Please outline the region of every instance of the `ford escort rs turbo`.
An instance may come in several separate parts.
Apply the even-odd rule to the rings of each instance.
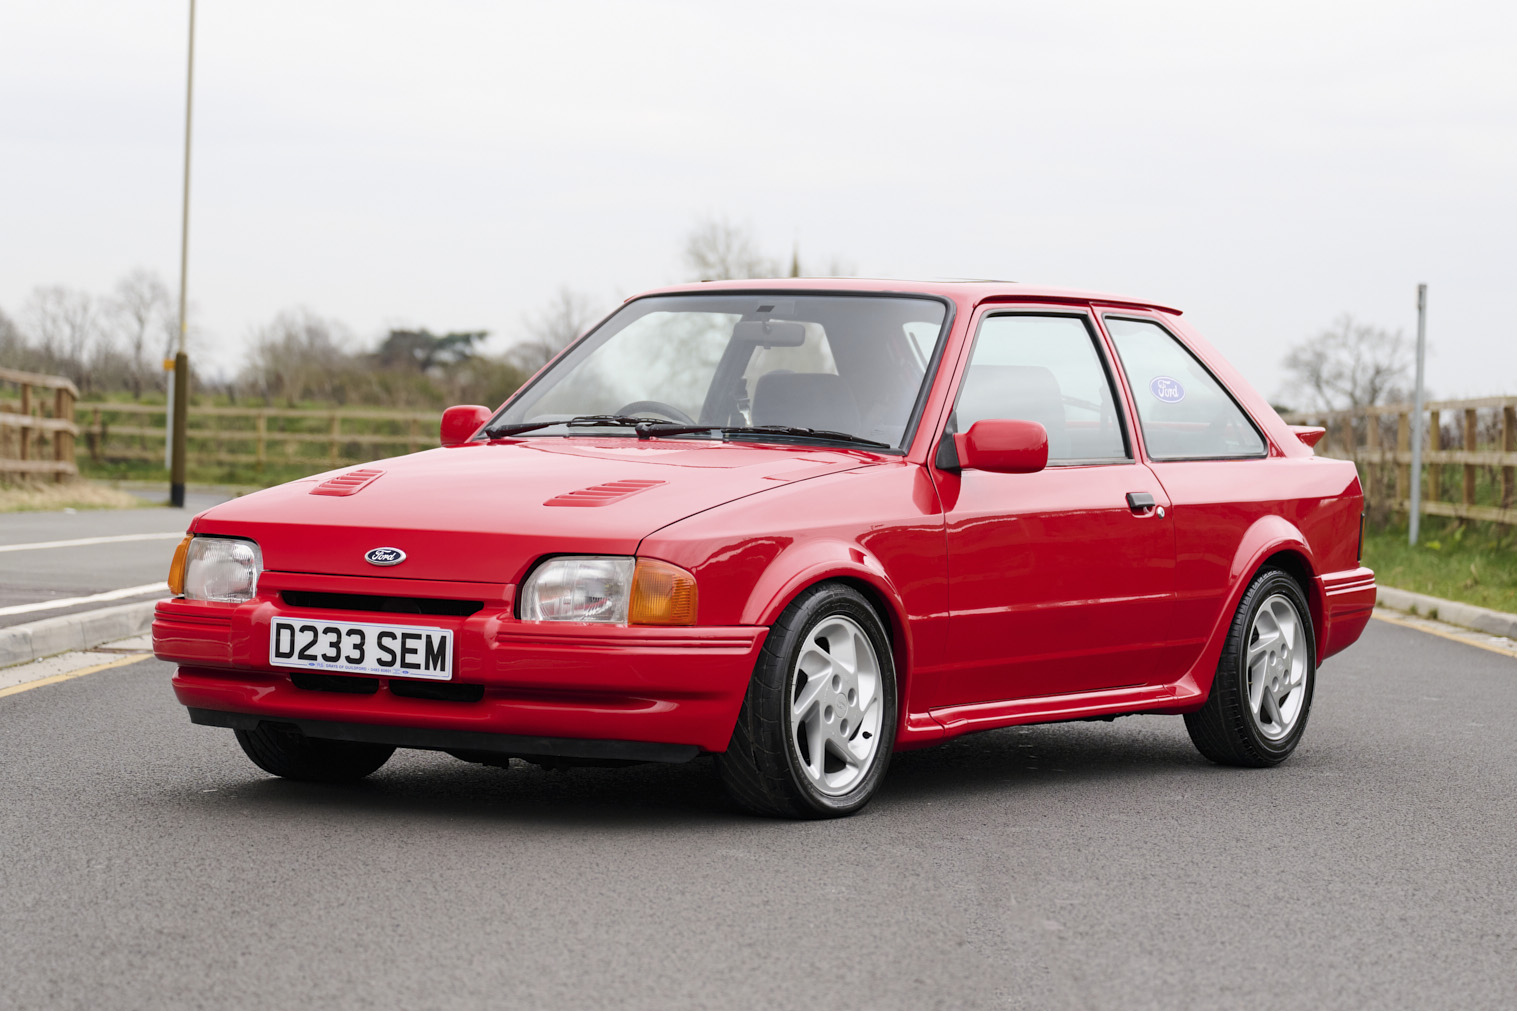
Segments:
[[[154,651],[177,666],[172,687],[194,723],[231,729],[250,760],[274,776],[335,781],[372,774],[399,748],[435,749],[475,763],[680,762],[711,754],[733,799],[759,814],[820,818],[859,811],[880,788],[892,753],[995,727],[1145,713],[1177,715],[1205,757],[1228,766],[1270,766],[1285,760],[1303,739],[1319,663],[1356,641],[1375,602],[1374,575],[1358,562],[1363,497],[1353,465],[1313,454],[1321,429],[1291,428],[1175,310],[1140,300],[1003,283],[797,280],[704,283],[632,297],[495,409],[461,405],[444,413],[440,447],[299,480],[221,504],[195,517],[171,564],[173,598],[156,606]]]

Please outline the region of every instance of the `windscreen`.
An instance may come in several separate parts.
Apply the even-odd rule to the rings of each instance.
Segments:
[[[611,415],[731,429],[779,426],[840,433],[897,447],[902,444],[942,335],[947,306],[937,299],[870,295],[809,295],[785,293],[656,296],[628,303],[508,404],[490,427]],[[551,425],[528,434],[552,436],[632,434],[612,428]]]

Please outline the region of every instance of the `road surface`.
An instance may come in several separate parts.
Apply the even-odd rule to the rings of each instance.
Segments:
[[[188,495],[186,508],[148,507],[139,509],[17,513],[0,514],[0,628],[167,595],[162,587],[175,546],[195,513],[225,499],[226,495],[206,492]]]
[[[1290,763],[1270,771],[1211,767],[1192,748],[1177,717],[999,730],[896,757],[881,796],[858,818],[801,824],[748,818],[725,803],[709,763],[552,773],[470,766],[444,756],[403,751],[369,781],[347,787],[298,784],[268,778],[244,759],[227,731],[192,726],[170,695],[168,666],[148,659],[0,698],[0,1008],[1070,1008],[1496,1008],[1517,1006],[1517,750],[1509,714],[1517,710],[1517,659],[1376,620],[1359,646],[1325,664],[1305,742]]]

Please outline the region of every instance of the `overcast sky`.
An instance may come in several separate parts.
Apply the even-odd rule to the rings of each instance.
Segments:
[[[1415,284],[1430,283],[1428,385],[1440,396],[1517,392],[1517,342],[1511,321],[1517,223],[1517,18],[1510,3],[1064,2],[548,3],[201,0],[198,18],[189,287],[215,371],[235,371],[249,332],[289,305],[343,320],[367,343],[395,324],[493,331],[498,349],[563,285],[613,301],[647,287],[682,280],[682,238],[705,215],[749,225],[770,254],[845,262],[861,275],[994,277],[1119,292],[1178,306],[1265,394],[1288,396],[1279,362],[1286,350],[1348,312],[1372,324],[1415,331]],[[0,308],[14,316],[34,286],[57,283],[101,293],[138,265],[177,283],[187,0],[7,0],[0,4]]]

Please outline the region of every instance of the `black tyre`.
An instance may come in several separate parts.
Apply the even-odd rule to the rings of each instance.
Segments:
[[[1316,663],[1314,630],[1304,591],[1293,577],[1278,569],[1263,569],[1255,577],[1243,596],[1230,628],[1209,697],[1201,709],[1184,717],[1187,729],[1196,748],[1212,762],[1233,766],[1266,767],[1282,763],[1296,749],[1308,721],[1314,688]]]
[[[262,722],[255,730],[234,730],[237,740],[248,757],[263,770],[273,775],[294,780],[329,782],[345,782],[358,780],[376,771],[390,758],[396,748],[387,745],[309,738],[292,727]]]
[[[897,708],[895,675],[889,641],[879,615],[861,594],[844,584],[828,583],[807,589],[786,609],[772,629],[757,663],[727,752],[715,756],[724,785],[734,800],[757,814],[819,819],[853,814],[866,805],[883,779],[894,744]]]

